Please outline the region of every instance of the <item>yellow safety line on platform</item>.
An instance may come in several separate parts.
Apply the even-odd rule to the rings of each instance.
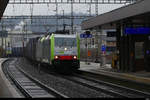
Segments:
[[[148,78],[137,76],[125,74],[122,75],[122,76],[131,80],[134,80],[139,82],[146,83],[150,84],[150,78]]]

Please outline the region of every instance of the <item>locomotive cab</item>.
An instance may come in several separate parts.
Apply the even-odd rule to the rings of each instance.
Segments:
[[[54,66],[60,67],[62,68],[77,69],[78,69],[80,64],[79,61],[78,46],[77,47],[78,43],[77,41],[76,35],[55,35],[54,38],[54,58],[53,62]]]

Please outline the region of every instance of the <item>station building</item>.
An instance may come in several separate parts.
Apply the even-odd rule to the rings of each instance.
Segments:
[[[116,41],[117,51],[116,49],[118,56],[118,68],[120,71],[127,72],[132,72],[146,70],[146,71],[150,71],[150,5],[150,0],[138,0],[138,1],[134,3],[120,8],[112,11],[92,18],[88,20],[82,22],[82,29],[84,30],[88,30],[95,31],[95,30],[100,34],[102,34],[102,30],[111,29],[115,29],[116,31]]]

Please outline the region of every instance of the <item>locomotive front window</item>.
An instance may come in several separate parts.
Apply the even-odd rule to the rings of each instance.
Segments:
[[[61,38],[57,37],[56,39],[55,37],[55,46],[60,46],[58,47],[64,46],[68,46],[75,47],[77,45],[76,42],[76,38]]]

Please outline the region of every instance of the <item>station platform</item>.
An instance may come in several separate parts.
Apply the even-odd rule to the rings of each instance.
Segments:
[[[11,83],[10,82],[6,77],[3,71],[2,70],[2,63],[6,60],[8,59],[5,58],[0,58],[0,98],[22,98],[18,93]]]
[[[138,83],[150,85],[150,72],[143,71],[137,72],[120,72],[116,70],[112,69],[110,64],[106,64],[105,66],[100,66],[100,63],[96,63],[90,62],[90,64],[88,64],[84,62],[81,61],[80,64],[80,68],[79,70],[90,72],[101,75],[103,75],[116,78],[121,79],[122,79]]]

